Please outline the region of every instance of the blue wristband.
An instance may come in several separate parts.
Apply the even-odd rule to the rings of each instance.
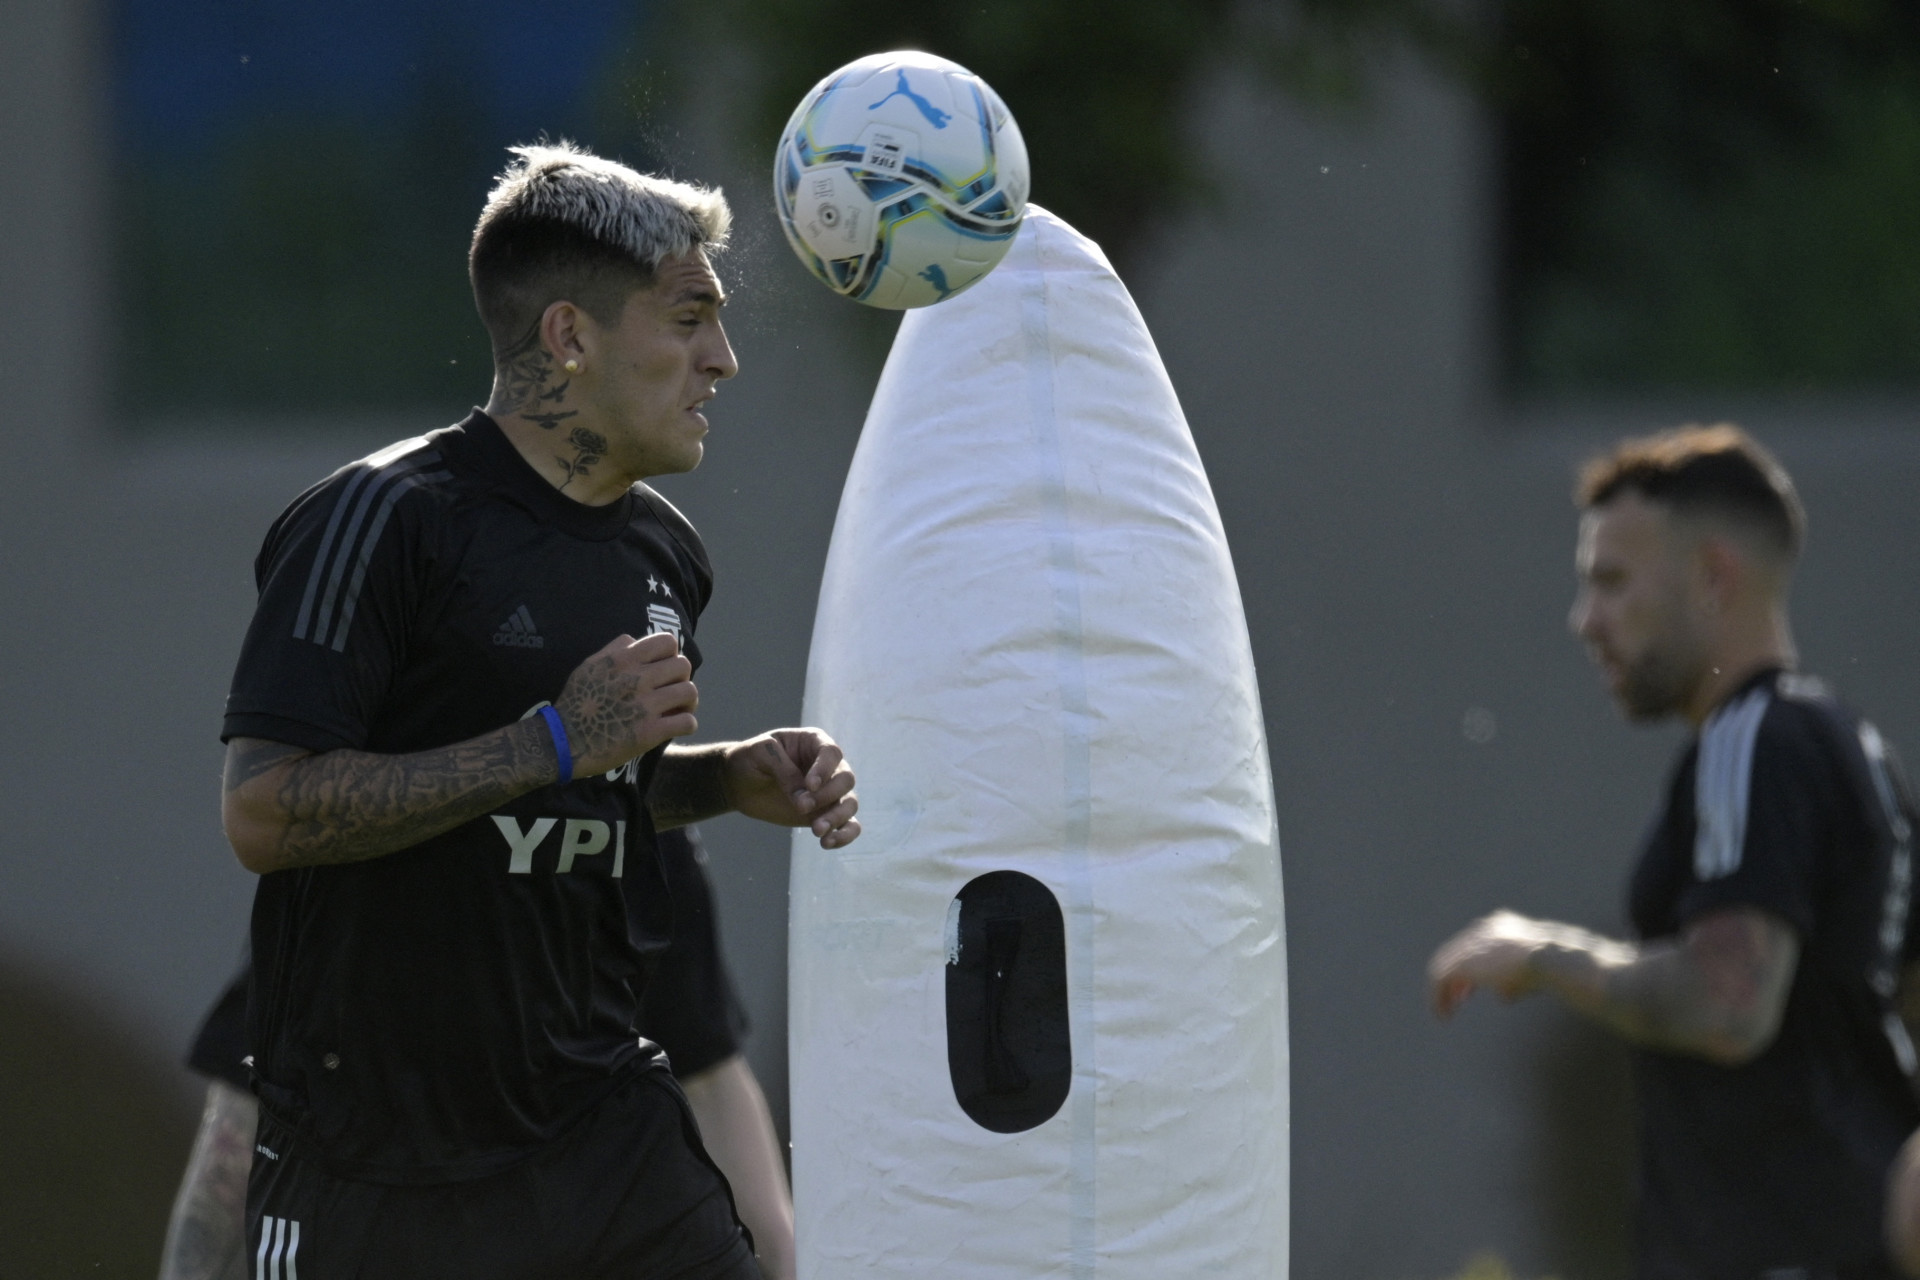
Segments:
[[[556,753],[559,772],[558,781],[562,784],[570,782],[573,776],[573,758],[568,737],[562,721],[556,709],[550,705],[540,707],[540,712],[547,725]]]

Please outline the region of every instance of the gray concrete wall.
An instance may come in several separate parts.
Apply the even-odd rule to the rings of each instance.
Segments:
[[[1224,88],[1200,117],[1227,180],[1228,206],[1170,227],[1131,280],[1187,409],[1233,541],[1269,719],[1287,877],[1294,1044],[1295,1274],[1304,1277],[1441,1277],[1488,1248],[1527,1274],[1618,1275],[1625,1110],[1617,1049],[1550,1007],[1474,1008],[1443,1029],[1425,1013],[1420,971],[1433,944],[1474,914],[1500,904],[1618,930],[1622,877],[1678,736],[1619,725],[1562,622],[1571,591],[1570,471],[1580,456],[1624,431],[1735,415],[1778,448],[1803,485],[1815,528],[1796,609],[1806,658],[1906,744],[1920,743],[1920,672],[1910,658],[1920,591],[1900,554],[1920,533],[1920,444],[1909,404],[1670,403],[1510,410],[1489,378],[1488,149],[1472,111],[1421,77],[1400,72],[1371,114],[1321,120],[1247,88]],[[305,483],[378,442],[450,420],[341,423],[292,444],[214,433],[136,445],[104,418],[104,204],[97,66],[84,7],[55,0],[0,0],[0,368],[12,418],[0,441],[12,483],[0,511],[5,769],[0,771],[0,948],[61,979],[129,1043],[174,1058],[233,961],[252,885],[221,846],[216,819],[219,705],[251,602],[250,561],[269,519]],[[690,131],[683,172],[728,179],[743,217],[731,320],[745,372],[716,402],[707,464],[662,486],[702,527],[720,573],[702,632],[705,730],[727,736],[797,716],[818,573],[884,332],[805,280],[773,230],[759,172],[727,174],[720,130]],[[731,819],[708,830],[730,952],[758,1027],[752,1058],[784,1115],[786,836]],[[194,1087],[174,1070],[174,1103]]]

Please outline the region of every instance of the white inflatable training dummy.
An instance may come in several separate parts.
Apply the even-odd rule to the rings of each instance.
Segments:
[[[813,637],[804,715],[842,742],[858,775],[863,838],[831,852],[799,832],[793,856],[790,1027],[794,1175],[801,1279],[1285,1277],[1288,1257],[1288,1059],[1283,904],[1271,780],[1252,659],[1236,580],[1213,498],[1172,387],[1139,313],[1097,246],[1035,208],[1005,261],[971,291],[903,317],[839,506]]]

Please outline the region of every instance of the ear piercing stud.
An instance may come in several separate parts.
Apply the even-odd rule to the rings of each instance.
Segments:
[[[563,366],[568,373],[578,373],[580,369],[580,365],[578,359],[568,359]]]

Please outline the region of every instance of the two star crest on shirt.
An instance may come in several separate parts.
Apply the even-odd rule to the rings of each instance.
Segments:
[[[647,580],[650,592],[664,593],[670,600],[673,596],[670,585],[650,575]]]

